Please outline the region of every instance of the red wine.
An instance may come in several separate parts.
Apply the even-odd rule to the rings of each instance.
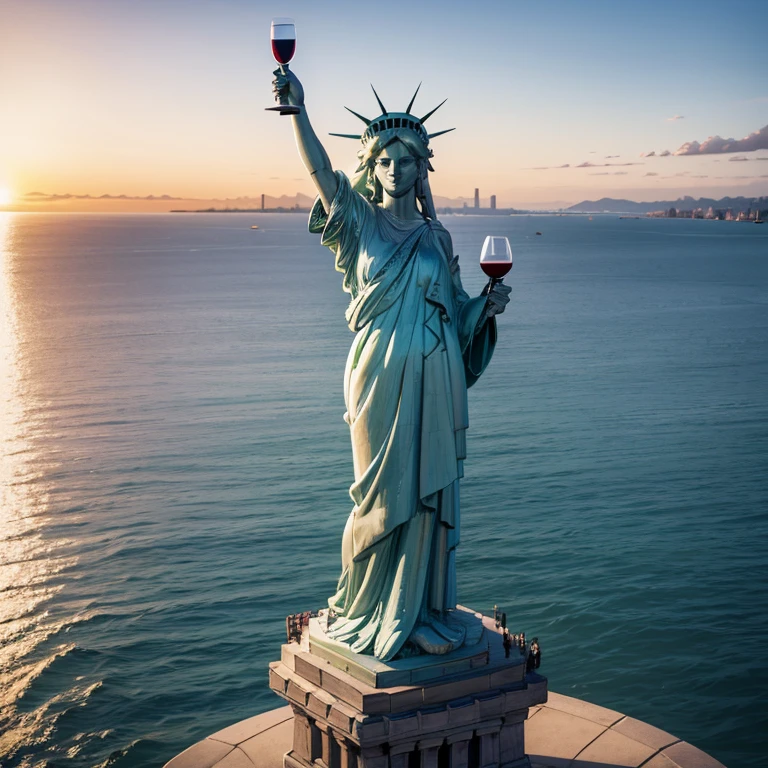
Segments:
[[[481,261],[480,264],[481,268],[488,277],[496,279],[501,279],[512,269],[512,261]]]
[[[294,55],[296,46],[296,39],[274,39],[271,41],[273,56],[277,62],[284,65],[289,63],[292,59]]]

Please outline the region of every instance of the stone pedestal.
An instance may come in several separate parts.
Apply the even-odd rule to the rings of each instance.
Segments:
[[[506,658],[501,637],[492,620],[462,609],[482,625],[478,644],[444,656],[422,656],[386,663],[351,653],[325,638],[321,620],[304,631],[301,642],[282,645],[281,661],[270,664],[270,688],[290,703],[294,714],[293,748],[284,756],[284,768],[530,768],[524,745],[524,725],[530,706],[544,703],[547,698],[547,678],[525,672],[525,658],[515,647]]]

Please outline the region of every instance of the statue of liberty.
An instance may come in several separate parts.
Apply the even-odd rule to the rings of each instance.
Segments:
[[[319,193],[310,215],[309,227],[335,255],[335,268],[343,274],[343,289],[352,296],[345,318],[355,334],[344,373],[345,417],[351,431],[354,477],[350,492],[354,504],[342,537],[342,571],[335,594],[329,598],[328,635],[358,653],[371,654],[382,661],[420,653],[447,653],[471,641],[457,611],[455,555],[460,536],[459,480],[463,473],[468,422],[467,389],[475,383],[490,361],[496,340],[496,315],[504,311],[511,288],[497,283],[487,294],[471,299],[463,289],[450,235],[437,219],[428,179],[432,150],[424,123],[435,110],[418,119],[411,112],[416,95],[403,113],[389,112],[376,96],[382,115],[372,120],[353,113],[367,124],[360,139],[359,164],[351,179],[333,168],[308,119],[300,80],[288,69],[275,71],[274,91],[288,104],[298,108],[291,118],[300,155]]]

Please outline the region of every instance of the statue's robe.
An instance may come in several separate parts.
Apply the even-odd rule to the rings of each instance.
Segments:
[[[455,549],[459,541],[459,481],[466,452],[467,392],[490,360],[496,337],[495,319],[485,320],[485,297],[470,299],[448,267],[453,252],[450,236],[437,221],[402,221],[353,190],[345,174],[338,173],[338,190],[327,215],[319,200],[313,205],[309,227],[334,252],[336,269],[344,274],[343,287],[353,297],[345,315],[355,337],[347,361],[344,380],[346,419],[350,427],[355,481],[349,489],[354,505],[343,534],[342,571],[336,594],[328,600],[335,617],[329,622],[329,635],[358,651],[387,661],[399,653],[416,627],[426,624],[459,646],[463,630],[450,626],[450,610],[456,607]]]

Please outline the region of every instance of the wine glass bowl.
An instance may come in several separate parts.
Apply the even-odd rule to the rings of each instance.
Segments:
[[[484,273],[491,279],[491,283],[498,282],[510,271],[513,265],[512,249],[507,237],[499,236],[487,236],[483,245],[480,258],[480,266]]]
[[[271,24],[271,33],[270,37],[273,56],[279,65],[288,65],[295,53],[296,45],[296,33],[294,19],[286,18],[274,18]]]
[[[295,54],[296,46],[296,33],[295,24],[292,18],[279,17],[272,19],[270,35],[272,53],[282,73],[286,73],[289,63]],[[299,114],[300,108],[289,104],[287,100],[287,94],[279,93],[278,98],[279,106],[266,108],[269,111],[277,111],[282,115]]]

